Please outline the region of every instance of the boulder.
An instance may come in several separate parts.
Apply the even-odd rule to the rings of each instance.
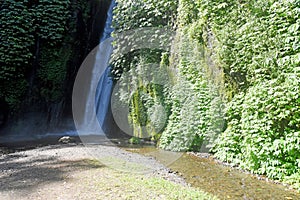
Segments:
[[[74,137],[66,136],[62,136],[64,137],[59,138],[58,142],[60,143],[67,144],[72,143],[76,143],[76,141]]]

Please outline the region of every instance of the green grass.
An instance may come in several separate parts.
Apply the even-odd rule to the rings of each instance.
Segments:
[[[198,189],[192,187],[186,186],[169,181],[159,177],[155,177],[150,175],[127,173],[115,170],[108,167],[102,167],[100,168],[95,168],[84,173],[80,175],[81,182],[84,191],[88,190],[85,188],[93,188],[93,193],[98,194],[96,198],[102,199],[141,200],[147,199],[172,200],[182,200],[189,199],[193,200],[195,199],[200,200],[205,199],[212,200],[217,198],[202,191]],[[91,163],[96,164],[100,161],[96,161],[92,160]]]
[[[179,199],[217,199],[201,191],[194,188],[184,186],[170,182],[161,178],[145,178],[141,176],[134,176],[127,174],[122,177],[121,180],[125,184],[127,184],[126,191],[132,191],[126,194],[125,199],[168,199],[172,200]]]

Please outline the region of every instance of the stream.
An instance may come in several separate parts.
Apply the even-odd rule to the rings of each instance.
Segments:
[[[248,173],[242,172],[239,170],[219,163],[210,157],[201,157],[191,154],[184,153],[176,161],[169,165],[167,167],[180,175],[192,186],[217,196],[221,199],[226,199],[263,200],[267,199],[282,200],[296,200],[300,199],[300,194],[295,191],[289,189],[281,184],[276,184],[270,181],[262,180],[254,175]],[[165,164],[165,155],[170,153],[159,150],[152,146],[139,147],[133,146],[124,148],[128,151],[141,154],[147,156],[151,156],[153,157],[163,164]]]
[[[288,188],[288,187],[281,184],[276,184],[272,181],[251,174],[222,164],[206,154],[200,154],[200,156],[196,156],[195,154],[187,153],[178,153],[161,150],[149,145],[142,146],[140,145],[129,145],[122,140],[109,140],[112,142],[129,152],[136,153],[149,157],[153,157],[162,164],[169,168],[173,172],[183,177],[187,183],[206,192],[214,195],[221,199],[233,199],[256,200],[300,200],[300,194],[297,192]],[[51,144],[57,143],[57,139],[53,138],[53,141],[46,138],[44,144],[40,141],[35,140],[31,141],[27,141],[24,143],[9,143],[7,144],[10,148],[0,150],[0,153],[10,153],[21,150],[25,150]],[[85,140],[95,141],[93,137],[89,139],[89,137]],[[104,146],[108,144],[100,143]],[[79,137],[77,139],[80,144]]]

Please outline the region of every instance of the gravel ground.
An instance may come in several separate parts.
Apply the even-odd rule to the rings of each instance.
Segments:
[[[110,184],[118,181],[116,177],[126,174],[138,173],[133,176],[141,179],[149,177],[160,177],[177,184],[182,184],[185,188],[187,185],[183,179],[175,174],[151,157],[145,157],[138,154],[128,152],[114,146],[98,145],[93,145],[87,146],[71,144],[63,144],[59,145],[52,145],[34,149],[0,155],[0,200],[31,199],[112,199],[116,198],[119,199],[122,194],[122,188],[114,189],[113,195],[110,191]],[[101,189],[94,188],[100,183],[104,184]],[[100,198],[104,196],[108,198]]]

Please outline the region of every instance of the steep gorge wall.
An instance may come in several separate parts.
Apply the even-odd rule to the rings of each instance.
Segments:
[[[73,84],[77,71],[85,57],[91,50],[99,44],[100,37],[103,30],[106,18],[106,13],[110,4],[110,0],[75,0],[45,1],[47,0],[21,2],[10,0],[12,1],[4,1],[0,9],[1,27],[0,31],[1,37],[0,53],[1,57],[0,63],[1,67],[0,74],[0,90],[2,125],[1,134],[13,133],[16,134],[23,134],[27,132],[31,134],[35,132],[40,133],[64,128],[68,129],[73,127],[71,108],[71,99]]]
[[[131,96],[125,90],[120,92],[123,98],[131,101],[129,121],[136,130],[134,134],[140,138],[142,125],[149,128],[152,137],[158,141],[161,148],[176,151],[206,151],[211,150],[219,159],[236,164],[247,170],[289,183],[299,188],[300,167],[300,81],[300,75],[299,71],[300,55],[299,41],[300,35],[300,13],[298,0],[281,1],[269,0],[258,1],[196,0],[181,0],[177,1],[159,0],[119,0],[123,5],[118,12],[120,17],[124,14],[133,16],[125,19],[121,18],[116,19],[120,29],[124,30],[152,26],[159,27],[171,24],[168,28],[176,32],[173,53],[149,51],[133,52],[116,63],[114,72],[117,79],[123,71],[131,73],[137,80],[142,79],[149,69],[148,65],[152,63],[167,65],[172,73],[172,84],[165,88],[151,87],[142,81],[136,82],[140,89]],[[167,121],[163,129],[158,131],[152,131],[153,121],[150,116],[155,108],[156,100],[167,110]],[[165,23],[170,15],[164,16],[164,8],[171,4],[175,4],[176,9],[168,9],[177,16],[169,23]],[[134,15],[129,5],[135,5]],[[162,21],[156,20],[161,16]],[[139,73],[134,73],[137,68]],[[202,148],[208,144],[208,148]]]

